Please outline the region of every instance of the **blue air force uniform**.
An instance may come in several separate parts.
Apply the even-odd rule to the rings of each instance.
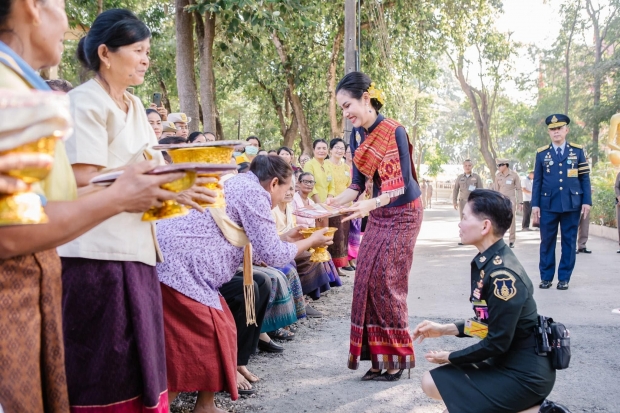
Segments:
[[[558,224],[561,228],[561,258],[558,270],[558,281],[569,283],[575,263],[576,253],[576,241],[582,205],[586,204],[591,205],[590,169],[582,146],[565,141],[562,147],[557,147],[552,143],[537,149],[532,194],[532,207],[540,207],[540,231],[541,237],[539,269],[542,281],[552,282],[555,272],[555,251],[558,229]],[[564,126],[571,122],[566,115],[550,115],[546,121],[549,129]]]

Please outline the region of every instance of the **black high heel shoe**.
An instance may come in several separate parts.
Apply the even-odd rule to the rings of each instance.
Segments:
[[[401,377],[404,370],[403,368],[395,373],[391,374],[386,371],[386,372],[372,379],[372,380],[377,381],[387,381],[389,382],[398,381]],[[409,372],[409,376],[410,378],[410,374]]]
[[[372,371],[372,369],[369,369],[361,379],[361,381],[368,381],[373,380],[377,377],[381,376],[381,370],[377,371]]]

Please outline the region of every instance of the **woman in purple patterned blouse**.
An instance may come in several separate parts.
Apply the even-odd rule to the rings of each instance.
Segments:
[[[236,328],[232,314],[218,291],[220,286],[230,280],[243,260],[243,248],[233,246],[226,238],[211,214],[192,211],[189,215],[176,219],[158,222],[158,239],[166,262],[156,264],[161,285],[164,311],[164,326],[169,395],[171,404],[179,391],[200,391],[195,411],[223,412],[214,405],[214,392],[228,391],[234,401],[238,398],[236,379]],[[263,262],[271,266],[284,266],[309,248],[331,243],[331,239],[324,236],[325,231],[319,231],[307,239],[303,239],[296,228],[279,237],[271,209],[282,201],[291,183],[292,168],[279,157],[261,156],[254,159],[248,173],[235,176],[225,183],[226,214],[232,221],[243,229],[253,248],[253,262]]]

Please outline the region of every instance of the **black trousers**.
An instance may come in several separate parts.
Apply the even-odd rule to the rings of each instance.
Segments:
[[[272,286],[270,278],[266,274],[255,272],[253,274],[257,325],[246,325],[246,311],[243,290],[243,271],[238,271],[230,281],[221,286],[219,290],[226,301],[233,315],[237,330],[237,366],[244,366],[248,364],[250,355],[254,354],[257,350],[258,342],[261,329],[268,303]]]
[[[530,226],[530,219],[532,211],[531,202],[529,201],[524,201],[523,204],[523,209],[522,213],[523,213],[522,225],[522,229],[529,228]]]

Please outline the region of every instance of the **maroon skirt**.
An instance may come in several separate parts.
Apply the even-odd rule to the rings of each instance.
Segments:
[[[65,341],[68,390],[72,413],[161,413],[168,412],[168,402],[161,293],[155,267],[137,262],[108,261],[77,258],[62,258],[63,274],[63,330]]]
[[[164,323],[167,372],[168,370],[168,388],[173,392],[186,392],[199,391],[214,392],[227,391],[233,400],[238,399],[237,382],[237,346],[235,321],[224,298],[220,296],[221,310],[209,307],[186,296],[162,283],[161,288],[164,312]]]
[[[422,223],[423,209],[419,198],[404,206],[379,208],[371,212],[358,255],[358,262],[354,285],[351,320],[350,350],[348,367],[356,370],[359,366],[359,360],[371,360],[373,369],[408,369],[415,366],[415,360],[412,341],[408,328],[408,310],[407,305],[408,279],[412,264],[415,244]]]

